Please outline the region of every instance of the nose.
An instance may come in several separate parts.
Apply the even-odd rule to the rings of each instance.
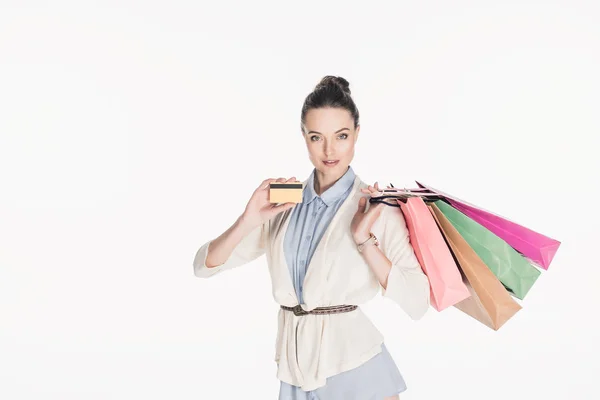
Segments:
[[[333,153],[333,149],[334,143],[331,141],[326,141],[325,143],[325,147],[324,151],[326,156],[329,158],[332,153]]]

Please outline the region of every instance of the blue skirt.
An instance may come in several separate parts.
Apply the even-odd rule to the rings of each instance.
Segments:
[[[405,382],[396,365],[385,345],[382,343],[382,352],[378,354],[360,366],[328,378],[325,386],[307,392],[296,386],[281,381],[280,387],[279,400],[382,400],[386,397],[399,394],[407,389]]]

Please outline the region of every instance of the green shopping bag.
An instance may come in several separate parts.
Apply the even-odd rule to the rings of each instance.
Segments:
[[[540,275],[540,271],[532,265],[519,253],[506,242],[482,225],[467,216],[442,200],[433,202],[446,217],[470,246],[511,294],[522,300]]]

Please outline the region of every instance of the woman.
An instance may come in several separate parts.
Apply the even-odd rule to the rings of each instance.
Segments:
[[[359,114],[350,92],[348,83],[344,78],[326,76],[306,98],[301,115],[301,130],[314,168],[308,179],[303,182],[303,202],[271,205],[268,200],[269,183],[296,181],[295,177],[264,180],[253,193],[243,213],[231,227],[219,237],[203,245],[197,252],[193,264],[196,277],[210,277],[222,271],[240,266],[266,254],[275,300],[280,304],[275,359],[278,365],[277,376],[281,380],[279,400],[366,400],[397,399],[406,388],[405,382],[384,344],[382,335],[357,305],[370,301],[380,290],[383,296],[395,301],[414,320],[421,318],[429,307],[429,281],[421,269],[409,241],[408,232],[401,210],[380,203],[369,206],[368,198],[381,192],[377,183],[373,186],[365,184],[350,167],[359,133]]]

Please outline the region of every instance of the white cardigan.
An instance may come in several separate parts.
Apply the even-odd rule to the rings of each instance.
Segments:
[[[350,224],[357,210],[359,199],[368,196],[359,190],[369,186],[356,175],[351,192],[336,213],[318,245],[308,267],[303,287],[304,301],[303,310],[311,310],[318,307],[349,304],[360,305],[374,298],[381,289],[383,296],[395,301],[415,321],[426,313],[430,304],[430,292],[428,278],[423,272],[410,244],[408,231],[401,209],[385,205],[382,212],[371,230],[380,240],[380,249],[392,263],[386,291],[380,284],[376,276],[359,252],[350,232]],[[337,314],[295,316],[291,311],[279,310],[275,357],[278,366],[277,378],[307,391],[325,385],[326,378],[359,366],[380,352],[383,336],[359,307],[355,311]],[[210,241],[201,246],[195,256],[193,263],[195,276],[207,278],[226,270],[241,266],[265,254],[270,272],[274,299],[279,305],[296,306],[298,302],[284,253],[283,241],[293,208],[277,215],[247,235],[238,245],[225,263],[213,268],[207,268],[205,264]]]

